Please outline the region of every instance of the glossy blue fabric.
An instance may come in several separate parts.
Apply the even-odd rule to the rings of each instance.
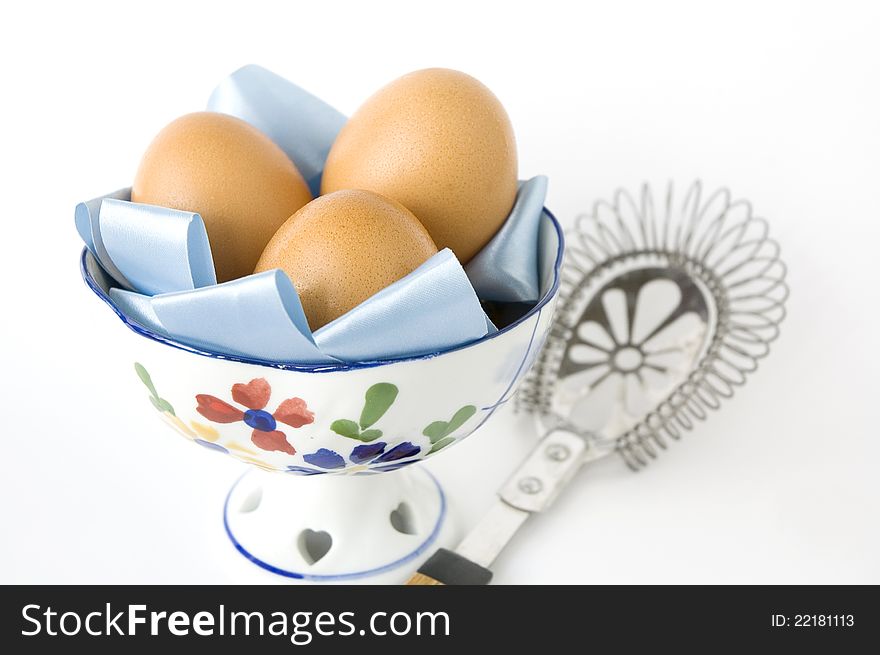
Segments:
[[[130,319],[147,329],[159,335],[171,338],[175,338],[164,327],[152,307],[152,297],[134,292],[112,287],[109,291],[109,296],[118,309]]]
[[[490,243],[463,269],[451,251],[441,251],[413,272],[313,334],[309,328],[293,283],[281,271],[270,271],[217,285],[205,226],[197,214],[128,202],[131,192],[127,188],[76,206],[75,223],[84,243],[118,286],[110,291],[111,300],[130,318],[155,333],[204,350],[278,362],[304,364],[365,361],[437,352],[475,340],[496,330],[481,308],[480,300],[535,302],[539,296],[539,225],[547,182],[541,175],[521,184],[511,215]],[[317,191],[326,155],[345,118],[321,101],[267,70],[248,65],[217,86],[208,108],[239,116],[265,132],[283,148]]]
[[[485,336],[491,328],[465,272],[451,250],[444,249],[407,276],[375,294],[362,304],[315,332],[315,340],[322,351],[345,361],[362,361],[370,359],[400,357],[441,350],[466,343]]]
[[[272,361],[307,363],[332,363],[338,361],[320,352],[313,339],[295,289],[287,276],[278,269],[240,278],[226,283],[185,291],[148,296],[111,290],[111,299],[133,320],[164,335],[204,350]]]
[[[451,251],[446,248],[416,270],[316,332],[313,338],[294,287],[285,274],[278,270],[263,272],[222,284],[186,291],[149,296],[119,289],[111,289],[110,298],[129,318],[156,333],[202,349],[278,362],[311,363],[353,362],[405,356],[437,351],[479,339],[495,329],[485,315],[463,269]]]
[[[103,196],[78,204],[75,209],[75,223],[77,230],[85,244],[109,275],[114,278],[121,287],[131,290],[133,288],[125,276],[116,266],[110,257],[105,247],[101,233],[100,218],[100,208],[105,198],[126,200],[130,199],[130,188],[124,188]]]
[[[508,218],[493,238],[466,266],[467,274],[479,297],[483,300],[507,302],[536,302],[540,296],[540,291],[537,243],[540,221],[547,190],[547,176],[536,176],[520,184],[514,206]]]
[[[96,223],[102,201],[106,198],[112,198],[126,200],[130,200],[130,188],[123,188],[112,193],[87,201],[78,204],[75,209],[75,226],[82,240],[93,256],[97,257],[92,231],[93,227],[93,215]]]
[[[124,274],[132,289],[150,295],[193,289],[216,284],[216,276],[205,226],[200,216],[194,213],[106,198],[102,202],[99,212],[100,231],[106,252],[113,263]]]
[[[245,120],[265,133],[284,150],[300,171],[308,184],[314,197],[320,194],[320,181],[327,155],[339,131],[348,119],[329,105],[278,75],[256,65],[248,65],[231,74],[216,87],[208,101],[207,110],[229,114]]]

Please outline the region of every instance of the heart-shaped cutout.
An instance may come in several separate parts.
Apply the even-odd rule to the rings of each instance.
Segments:
[[[417,533],[415,519],[412,511],[409,505],[402,501],[390,514],[390,521],[393,528],[402,534],[413,535]]]
[[[309,529],[305,529],[300,534],[298,540],[298,547],[302,556],[308,565],[313,565],[322,559],[330,550],[332,546],[332,538],[330,534],[325,531],[316,531]]]
[[[256,510],[262,502],[262,487],[255,487],[246,497],[239,508],[239,513],[250,513]]]

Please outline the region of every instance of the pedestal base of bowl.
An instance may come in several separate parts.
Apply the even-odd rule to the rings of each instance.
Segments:
[[[274,578],[276,582],[396,584],[405,582],[436,548],[452,545],[455,535],[449,520],[446,496],[438,481],[423,466],[411,466],[394,472],[362,475],[323,475],[299,476],[254,470],[242,476],[229,492],[224,508],[224,524],[227,536],[240,555],[265,573],[267,582]]]

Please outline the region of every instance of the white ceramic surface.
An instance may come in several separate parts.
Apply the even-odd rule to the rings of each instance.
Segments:
[[[237,558],[231,571],[235,578],[269,583],[374,584],[401,584],[439,547],[452,547],[459,538],[445,492],[425,466],[406,468],[393,475],[369,476],[323,476],[311,479],[278,475],[253,469],[241,478],[230,491],[224,507],[224,528],[232,544],[244,558]],[[263,571],[257,579],[253,564]]]

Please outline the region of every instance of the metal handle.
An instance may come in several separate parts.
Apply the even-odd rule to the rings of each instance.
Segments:
[[[549,432],[530,453],[499,491],[500,498],[513,507],[529,512],[539,512],[550,506],[561,490],[579,468],[582,462],[582,456],[586,450],[587,443],[584,437],[569,429],[558,428]]]
[[[549,432],[529,454],[499,491],[499,498],[477,525],[470,531],[454,552],[440,548],[406,584],[413,585],[464,584],[482,585],[490,582],[492,574],[488,568],[530,515],[548,508],[561,490],[588,457],[586,456],[588,444],[584,437],[567,428],[558,428]]]

